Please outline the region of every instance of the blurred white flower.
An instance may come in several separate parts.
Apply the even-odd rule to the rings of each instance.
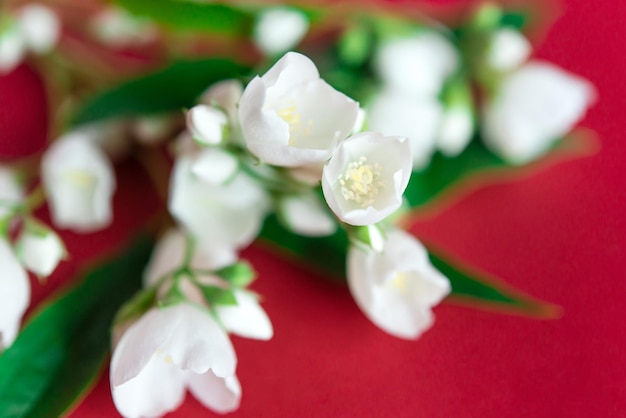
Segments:
[[[0,72],[8,72],[14,69],[22,60],[29,50],[40,54],[48,52],[56,45],[60,36],[60,22],[55,13],[49,8],[39,4],[29,4],[17,10],[17,14],[8,17],[9,21],[0,35]]]
[[[444,110],[437,138],[437,147],[445,156],[453,157],[461,153],[467,146],[470,142],[474,131],[473,110],[468,106],[457,106],[453,105]]]
[[[289,229],[301,235],[308,236],[324,236],[332,234],[337,230],[337,223],[330,214],[326,206],[317,194],[311,193],[292,195],[288,195],[279,199],[279,205],[278,212]]]
[[[16,176],[14,171],[12,169],[0,165],[0,222],[14,213],[17,207],[24,200],[24,191]]]
[[[231,248],[239,248],[247,246],[255,239],[259,232],[264,218],[269,208],[269,199],[263,188],[243,172],[239,171],[226,183],[217,185],[208,183],[193,173],[192,168],[193,161],[191,157],[183,155],[178,157],[171,176],[169,206],[170,213],[184,226],[187,231],[198,239],[202,245],[209,247],[224,246]]]
[[[268,9],[261,13],[254,29],[254,39],[257,45],[266,55],[273,56],[283,53],[293,48],[300,42],[307,32],[309,25],[307,17],[301,11],[294,9],[281,7]]]
[[[375,69],[387,87],[410,94],[434,97],[440,92],[446,79],[457,69],[459,59],[456,49],[444,36],[432,31],[423,31],[411,37],[389,39],[382,43],[375,56]]]
[[[427,251],[416,238],[403,231],[393,230],[387,233],[387,238],[382,253],[370,249],[354,246],[350,248],[347,260],[347,272],[349,288],[358,306],[373,323],[388,333],[397,337],[409,339],[416,339],[433,324],[431,308],[442,300],[451,290],[449,280],[433,267],[428,258]]]
[[[53,272],[66,253],[65,247],[59,236],[53,231],[44,225],[27,221],[25,226],[17,241],[16,247],[18,255],[24,266],[39,277],[47,277]]]
[[[183,264],[186,250],[188,243],[184,232],[178,229],[170,229],[159,239],[158,243],[153,252],[149,262],[144,272],[144,287],[151,287],[156,285],[159,279],[172,272]],[[192,268],[203,270],[216,270],[232,264],[237,261],[237,256],[236,252],[233,248],[225,246],[217,246],[213,248],[205,248],[197,245],[189,263]]]
[[[346,138],[352,132],[358,113],[358,103],[337,91],[320,78],[317,69],[311,60],[300,54],[291,52],[284,55],[263,77],[255,77],[247,86],[240,101],[239,116],[242,130],[248,149],[263,161],[272,164],[282,166],[297,166],[325,161],[331,156],[338,142]]]
[[[492,35],[492,39],[487,52],[487,65],[492,69],[499,71],[509,71],[514,69],[523,64],[530,55],[532,49],[530,44],[526,38],[518,31],[510,28],[503,28],[498,30]]]
[[[229,127],[229,122],[226,114],[217,108],[205,105],[196,105],[187,112],[187,127],[192,136],[199,144],[207,146],[210,145],[216,145],[222,142],[225,138],[225,132]]]
[[[369,225],[379,222],[399,208],[402,203],[402,196],[408,184],[412,169],[409,141],[403,137],[386,137],[376,132],[365,132],[356,135],[340,143],[335,153],[323,171],[322,182],[323,193],[328,205],[338,218],[344,222],[353,225]]]
[[[109,7],[98,13],[92,18],[89,26],[93,34],[101,41],[106,44],[117,47],[128,45],[134,45],[146,43],[154,39],[157,34],[156,27],[148,20],[137,17],[130,14],[124,10],[116,7]]]
[[[21,32],[26,45],[33,51],[40,54],[50,51],[56,44],[60,36],[61,25],[58,17],[51,9],[40,4],[29,4],[20,9],[18,17]]]
[[[538,61],[531,61],[505,77],[496,94],[487,104],[484,110],[482,129],[486,145],[494,152],[514,164],[521,164],[531,161],[549,150],[553,143],[569,132],[583,116],[587,108],[595,100],[595,90],[590,83],[553,65]]]
[[[396,90],[386,89],[376,96],[368,108],[368,129],[388,135],[406,136],[409,140],[413,169],[418,170],[427,166],[435,150],[438,131],[442,115],[442,107],[436,97],[412,94]]]
[[[222,325],[229,332],[242,337],[261,340],[270,340],[273,336],[273,328],[270,319],[260,305],[256,295],[248,291],[240,289],[234,289],[234,296],[238,305],[218,305],[213,308]]]
[[[232,178],[237,172],[239,163],[236,157],[223,149],[215,147],[202,150],[193,156],[192,172],[201,179],[211,185],[222,185]]]
[[[112,195],[115,188],[115,178],[113,168],[110,162],[99,148],[81,136],[69,134],[56,140],[47,150],[43,156],[41,169],[42,179],[46,192],[53,222],[56,226],[84,232],[97,230],[108,226],[112,217]]]
[[[228,79],[212,84],[201,96],[200,103],[210,106],[219,108],[225,112],[229,118],[230,122],[234,125],[237,120],[237,107],[243,93],[243,87],[240,81],[235,79]]]
[[[121,119],[110,119],[112,120],[99,121],[81,125],[64,134],[62,138],[76,138],[83,141],[88,141],[95,145],[107,155],[111,160],[116,161],[123,159],[131,151],[132,143],[127,133],[127,122]]]
[[[183,401],[186,388],[206,407],[218,413],[225,413],[237,409],[241,395],[241,389],[235,374],[237,359],[231,343],[227,335],[206,310],[188,303],[181,303],[173,306],[151,309],[125,332],[114,351],[110,371],[111,390],[116,407],[124,417],[160,416],[177,408]]]
[[[144,146],[158,146],[167,140],[174,132],[177,126],[178,121],[176,115],[165,113],[167,114],[161,114],[142,116],[134,119],[130,125],[130,130],[136,138],[137,142]]]
[[[19,330],[21,320],[30,300],[30,286],[28,277],[26,272],[19,262],[11,247],[5,238],[0,237],[0,350],[5,349],[11,345],[15,339]]]

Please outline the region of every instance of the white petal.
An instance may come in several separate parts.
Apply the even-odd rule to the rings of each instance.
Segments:
[[[216,108],[203,105],[197,105],[190,109],[187,114],[187,126],[195,140],[204,145],[216,145],[222,142],[225,128],[228,126],[228,120],[226,114],[220,110]]]
[[[266,55],[276,55],[288,51],[297,45],[307,32],[309,24],[305,15],[298,10],[286,8],[275,8],[264,11],[260,16],[254,30],[254,39],[256,43]]]
[[[282,58],[262,77],[253,79],[246,88],[240,101],[239,116],[243,135],[249,150],[262,160],[271,164],[290,167],[321,162],[327,160],[338,142],[347,137],[353,129],[358,113],[358,104],[320,79],[317,70],[312,62],[301,54],[289,53]]]
[[[368,125],[369,129],[388,135],[404,136],[409,138],[414,169],[418,170],[427,166],[436,147],[436,138],[442,115],[442,106],[435,98],[423,97],[399,91],[385,90],[375,98],[369,107],[369,114]]]
[[[376,132],[365,132],[354,136],[342,142],[324,170],[322,180],[322,188],[327,204],[339,219],[351,225],[369,225],[379,222],[399,208],[402,203],[402,195],[408,184],[412,168],[409,144],[405,137],[386,137]],[[360,176],[362,172],[367,178],[354,180],[351,175]],[[361,166],[354,169],[352,165]],[[348,182],[342,185],[342,181]]]
[[[24,192],[23,188],[19,182],[14,171],[8,167],[0,166],[0,221],[8,215],[14,212],[16,206],[20,204],[24,198]]]
[[[187,243],[184,232],[177,229],[170,229],[162,236],[154,250],[149,262],[144,272],[144,285],[147,287],[154,286],[160,278],[180,267],[184,260],[184,256]],[[194,269],[209,270],[215,270],[232,264],[237,261],[237,255],[234,249],[223,246],[217,246],[213,248],[206,248],[196,244],[194,253],[190,264]]]
[[[193,395],[206,407],[218,413],[224,414],[236,410],[239,406],[241,395],[241,387],[236,376],[231,376],[224,378],[217,377],[210,371],[204,374],[189,374],[189,388]]]
[[[189,157],[179,157],[174,167],[171,180],[170,191],[169,209],[172,215],[192,234],[206,247],[226,246],[230,248],[247,246],[258,235],[269,206],[269,199],[263,189],[253,180],[241,171],[231,180],[223,185],[213,186],[194,176],[191,170]]]
[[[55,225],[61,228],[70,228],[77,231],[86,232],[104,228],[110,223],[112,216],[112,196],[115,186],[115,180],[113,168],[104,154],[94,145],[84,138],[73,135],[61,138],[53,143],[44,154],[42,161],[42,176],[51,210],[52,219]]]
[[[62,241],[57,234],[50,230],[46,231],[45,236],[35,231],[30,231],[26,227],[19,238],[17,245],[20,256],[25,267],[40,277],[47,277],[52,273],[65,254],[65,248]]]
[[[21,63],[26,51],[26,42],[17,25],[16,25],[0,34],[0,73],[7,73],[11,71]]]
[[[248,292],[241,290],[235,290],[234,294],[237,302],[236,306],[219,305],[214,307],[215,311],[221,322],[227,330],[232,333],[243,337],[264,340],[268,340],[272,338],[273,334],[273,328],[270,320],[265,312],[261,307],[254,295]]]
[[[507,28],[503,28],[495,32],[487,55],[487,63],[493,69],[500,71],[509,71],[521,65],[530,56],[531,50],[531,46],[527,39],[517,30]]]
[[[304,195],[290,195],[280,200],[280,213],[289,228],[293,231],[301,235],[308,236],[326,236],[335,232],[337,228],[337,224],[317,195],[311,193]]]
[[[568,133],[583,116],[587,108],[595,99],[594,87],[586,80],[570,74],[550,64],[535,61],[531,61],[506,77],[497,94],[487,105],[483,115],[483,135],[488,146],[495,152],[512,163],[521,164],[528,162],[547,152],[555,141]]]
[[[422,32],[412,37],[393,39],[383,42],[376,54],[375,62],[378,73],[387,86],[409,94],[431,97],[435,97],[440,91],[447,77],[455,71],[458,65],[458,54],[453,45],[444,37],[434,32]]]
[[[192,167],[192,172],[199,178],[212,185],[222,185],[234,176],[239,166],[238,159],[228,152],[220,148],[213,147],[202,150],[195,156]]]
[[[186,374],[171,363],[166,362],[163,355],[155,354],[137,376],[117,386],[111,385],[112,396],[118,412],[125,417],[129,418],[152,417],[159,417],[178,408],[182,404],[185,394],[185,380]],[[112,376],[119,361],[119,356],[114,353],[115,367],[112,360],[111,372]]]
[[[20,9],[19,22],[21,31],[28,46],[34,51],[38,53],[43,53],[48,51],[53,48],[56,44],[60,35],[60,23],[58,18],[54,12],[49,8],[39,4],[30,4]]]
[[[451,157],[458,155],[465,149],[471,140],[473,133],[473,115],[469,107],[461,107],[453,106],[445,110],[442,118],[437,141],[437,145],[440,151],[444,154]]]
[[[210,86],[201,96],[200,102],[209,106],[221,108],[228,116],[231,122],[232,123],[236,121],[237,115],[237,106],[241,98],[243,91],[243,87],[240,81],[235,79],[228,79],[216,83]]]
[[[205,373],[210,369],[219,377],[233,376],[237,360],[233,347],[227,335],[213,319],[209,312],[187,303],[181,303],[167,308],[153,308],[128,329],[120,341],[113,356],[111,368],[111,383],[113,387],[119,386],[138,376],[144,370],[155,354],[163,355],[164,361],[173,363],[180,370],[188,370],[198,373]]]
[[[430,309],[450,292],[450,285],[447,279],[430,264],[425,248],[414,238],[405,232],[394,230],[388,233],[385,250],[381,253],[366,249],[354,247],[349,250],[347,265],[349,287],[354,298],[360,308],[372,322],[385,331],[400,338],[415,339],[431,326],[433,319]]]
[[[6,240],[0,238],[0,348],[10,346],[13,342],[17,334],[22,317],[28,305],[30,298],[30,286],[27,274],[20,264],[17,258]]]

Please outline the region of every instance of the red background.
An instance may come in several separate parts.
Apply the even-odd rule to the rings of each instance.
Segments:
[[[624,302],[626,298],[626,146],[622,143],[626,138],[626,41],[626,4],[620,1],[569,0],[540,46],[538,55],[589,79],[598,87],[600,100],[582,124],[598,132],[603,147],[600,153],[588,158],[562,163],[517,182],[482,188],[432,219],[415,224],[414,231],[419,237],[537,297],[562,306],[565,314],[559,320],[541,320],[491,313],[445,303],[436,309],[437,325],[417,342],[406,342],[386,335],[369,323],[353,303],[347,289],[327,282],[255,245],[244,253],[261,274],[253,287],[265,297],[265,307],[275,325],[275,338],[267,343],[233,338],[239,359],[238,374],[243,387],[242,405],[236,416],[524,417],[617,417],[626,415],[626,379]],[[45,112],[34,75],[24,67],[0,80],[0,139],[2,145],[41,137],[45,124]],[[116,201],[116,228],[88,237],[65,235],[74,258],[43,288],[33,282],[35,300],[48,293],[82,262],[123,242],[157,202],[152,198],[137,197],[132,185],[121,185]],[[71,417],[116,417],[106,378],[102,380]],[[211,415],[190,396],[173,417]],[[131,165],[123,168],[124,175],[142,176],[140,169]]]

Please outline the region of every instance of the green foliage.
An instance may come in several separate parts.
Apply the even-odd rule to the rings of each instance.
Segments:
[[[250,264],[246,262],[239,262],[223,268],[215,272],[215,274],[230,283],[231,286],[236,287],[247,287],[256,277],[256,273]]]
[[[247,67],[226,59],[212,58],[203,60],[189,61],[177,61],[168,67],[153,73],[127,81],[88,100],[75,117],[74,124],[81,124],[111,118],[149,115],[163,112],[180,110],[193,105],[196,99],[207,87],[216,82],[224,79],[241,77],[250,71]]]
[[[109,351],[110,339],[110,328],[114,315],[122,303],[133,295],[140,286],[140,278],[151,249],[150,242],[143,240],[135,244],[125,255],[91,272],[74,288],[64,293],[37,311],[16,340],[0,357],[0,417],[28,417],[59,416],[77,401],[103,368]]]
[[[234,36],[245,36],[251,32],[254,16],[250,13],[226,4],[211,2],[198,2],[175,0],[113,0],[116,4],[137,16],[147,18],[171,30],[187,32],[193,31]]]

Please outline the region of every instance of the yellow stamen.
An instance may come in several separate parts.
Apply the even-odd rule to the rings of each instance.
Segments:
[[[345,171],[338,178],[341,193],[345,200],[357,202],[361,207],[366,207],[372,205],[380,190],[386,184],[380,178],[382,167],[379,163],[371,164],[367,164],[367,157],[361,157],[358,161],[354,161],[350,163]]]

